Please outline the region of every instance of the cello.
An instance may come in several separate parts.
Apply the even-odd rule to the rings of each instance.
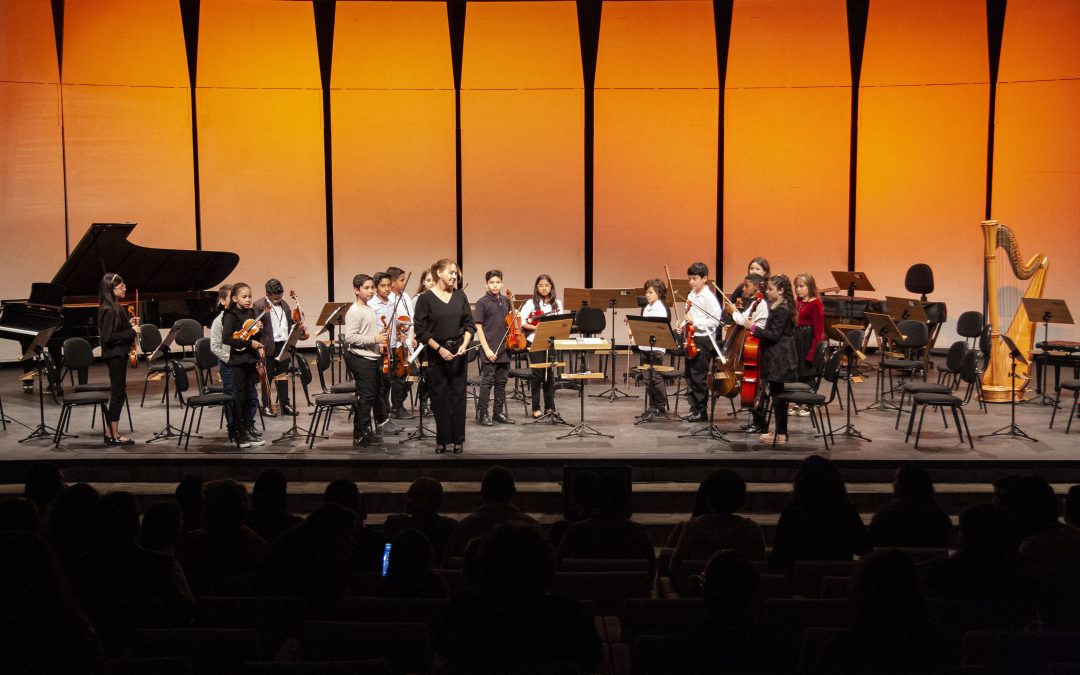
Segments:
[[[754,408],[759,388],[759,355],[760,341],[743,326],[734,323],[729,331],[724,345],[723,368],[729,376],[720,379],[723,392],[717,393],[733,399],[738,394],[742,408]],[[751,315],[764,297],[759,290],[754,296],[747,313]],[[738,308],[722,293],[718,293],[727,305],[731,306],[733,310]]]

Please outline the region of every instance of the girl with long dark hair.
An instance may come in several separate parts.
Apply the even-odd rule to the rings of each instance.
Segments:
[[[521,325],[526,334],[527,343],[531,346],[535,337],[535,332],[538,326],[537,317],[560,313],[561,307],[553,278],[546,274],[541,274],[535,279],[533,296],[523,304],[519,312],[521,319]],[[530,384],[533,417],[538,418],[555,410],[554,399],[554,380],[550,369],[540,369],[533,372],[539,379],[532,380]],[[547,361],[547,353],[529,351],[530,362],[540,363]],[[543,392],[544,412],[540,412],[540,398],[541,388]]]
[[[104,438],[105,445],[132,445],[134,441],[118,434],[120,416],[126,399],[126,376],[130,351],[136,337],[135,328],[138,324],[138,317],[130,317],[119,303],[126,295],[126,284],[119,274],[107,273],[102,278],[99,287],[99,307],[97,319],[101,343],[101,355],[107,366],[110,380],[110,398]]]
[[[776,399],[776,395],[784,391],[784,383],[796,381],[794,337],[795,321],[795,303],[791,281],[786,275],[779,274],[769,278],[766,290],[766,299],[769,303],[769,316],[764,328],[756,327],[748,317],[742,317],[743,325],[749,329],[750,333],[759,339],[760,380],[768,384],[767,393],[773,404],[773,412],[776,424],[775,443],[779,445],[787,443],[787,406]],[[753,411],[755,428],[763,432],[760,437],[761,442],[774,443],[774,434],[767,431],[766,414],[768,401],[761,395]]]
[[[241,339],[233,336],[239,332],[247,320],[256,318],[257,314],[253,307],[253,295],[249,285],[242,282],[233,285],[229,305],[222,318],[222,342],[230,347],[229,367],[233,377],[233,426],[230,430],[230,438],[241,448],[265,445],[263,441],[253,434],[251,428],[253,416],[249,408],[258,405],[258,400],[251,400],[250,393],[256,378],[256,363],[263,358],[263,344],[256,339]],[[261,320],[254,328],[254,335],[261,335],[262,325]]]

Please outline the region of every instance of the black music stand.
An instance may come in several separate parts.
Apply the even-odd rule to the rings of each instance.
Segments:
[[[24,361],[31,360],[38,380],[39,415],[39,424],[33,429],[29,435],[18,441],[20,443],[39,438],[55,438],[57,430],[48,426],[45,422],[44,409],[44,397],[46,388],[44,383],[47,366],[45,359],[50,357],[45,353],[45,348],[52,335],[58,328],[50,327],[41,331],[36,334],[19,360]],[[61,437],[68,437],[61,430]]]
[[[870,404],[864,407],[864,410],[899,410],[898,406],[887,400],[884,377],[885,369],[884,365],[885,355],[884,345],[887,340],[897,336],[902,339],[906,337],[900,331],[892,317],[888,314],[866,312],[865,316],[870,325],[870,329],[877,333],[879,344],[879,354],[880,358],[877,376],[876,399]]]
[[[678,348],[669,320],[661,317],[650,317],[628,316],[626,319],[635,343],[639,345],[647,343],[650,348],[663,348],[669,350],[674,350]],[[655,403],[647,394],[652,388],[656,366],[651,363],[648,369],[648,378],[649,386],[646,397],[646,409],[641,417],[634,423],[635,425],[656,420],[666,420],[666,417],[658,416],[654,413]]]
[[[292,426],[278,437],[271,442],[276,443],[283,441],[305,438],[309,430],[299,428],[297,421],[299,413],[297,409],[298,405],[296,381],[299,369],[296,361],[300,358],[296,351],[296,345],[303,331],[303,326],[299,323],[295,323],[286,341],[275,359],[278,364],[288,361],[290,365],[288,372],[291,389],[291,398],[293,403]]]
[[[1044,343],[1048,342],[1048,327],[1050,323],[1070,325],[1075,323],[1066,302],[1060,299],[1022,298],[1021,302],[1030,321],[1036,323],[1044,323]],[[1046,383],[1045,378],[1045,360],[1040,360],[1038,378],[1039,386],[1036,397],[1025,402],[1036,403],[1056,407],[1058,402],[1045,394]]]
[[[418,362],[418,375],[416,375],[417,389],[417,396],[418,400],[422,400],[423,395],[426,391],[426,381],[427,367],[423,361],[419,361],[419,358],[424,349],[424,345],[420,345],[409,357],[409,363]],[[418,440],[423,440],[436,437],[436,433],[430,429],[424,426],[424,406],[420,404],[417,427],[406,438],[398,441],[399,445]]]
[[[848,403],[845,424],[841,429],[834,431],[834,435],[838,434],[845,437],[854,438],[868,442],[873,442],[869,438],[863,435],[854,425],[851,420],[852,412],[858,414],[854,396],[852,378],[855,374],[857,362],[865,359],[865,355],[862,351],[862,345],[855,346],[843,331],[836,331],[843,343],[841,347],[847,358],[847,366],[845,399]]]
[[[895,321],[912,320],[928,323],[928,317],[923,306],[922,302],[917,299],[886,296],[885,303],[885,313],[889,314]]]
[[[565,366],[565,364],[555,361],[556,355],[554,345],[556,340],[568,340],[572,328],[573,318],[565,318],[561,315],[551,315],[547,317],[542,317],[534,333],[534,339],[528,350],[530,352],[545,352],[545,362],[537,364],[530,363],[530,368],[537,369],[547,369],[554,381],[556,367]],[[534,424],[543,423],[568,425],[556,409],[545,412],[541,417],[533,419]],[[579,386],[584,387],[584,382]]]
[[[832,271],[831,274],[838,288],[845,291],[849,299],[847,310],[847,324],[852,322],[853,303],[856,291],[862,291],[871,292],[875,290],[865,273],[852,271]]]
[[[1017,362],[1023,365],[1029,365],[1028,361],[1021,352],[1013,340],[1005,334],[1000,334],[1001,339],[1009,350],[1010,362],[1010,381],[1011,385],[1010,406],[1010,425],[988,434],[980,435],[979,439],[998,436],[1014,436],[1035,442],[1039,441],[1025,432],[1016,424],[1015,414],[1017,405],[1016,396],[1016,368]]]
[[[337,331],[336,337],[334,328],[343,326],[346,313],[353,302],[326,302],[322,308],[315,325],[323,327],[313,337],[317,337],[324,332],[329,332],[331,352],[334,353],[335,337],[337,344],[337,353],[340,355],[345,353],[344,336],[344,330]],[[336,384],[338,377],[343,375],[335,371],[332,363],[330,368],[331,384]],[[343,359],[338,359],[338,369],[342,368]]]
[[[617,357],[615,330],[615,324],[616,308],[629,309],[634,309],[638,308],[636,291],[632,289],[595,289],[589,289],[590,306],[598,308],[607,305],[610,313],[610,319],[609,323],[611,331],[609,357],[611,368],[611,386],[601,393],[589,395],[593,397],[607,397],[610,403],[622,398],[637,398],[638,396],[621,391],[616,385],[615,373]]]
[[[169,383],[172,377],[172,360],[171,345],[174,343],[178,330],[175,324],[159,345],[146,359],[148,364],[160,357],[165,358],[164,379],[164,396],[166,407],[166,426],[144,443],[151,443],[158,440],[162,440],[181,436],[180,430],[171,425],[171,400]]]

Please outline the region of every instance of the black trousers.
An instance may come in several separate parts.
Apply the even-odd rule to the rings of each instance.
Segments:
[[[253,423],[248,421],[254,419],[253,408],[259,402],[251,396],[257,376],[255,363],[244,363],[242,364],[231,364],[230,368],[233,379],[233,394],[234,398],[233,405],[233,431],[234,439],[239,429],[236,421],[240,421],[239,428],[246,428]]]
[[[655,371],[648,371],[642,376],[646,385],[647,399],[649,407],[667,410],[667,395],[666,384],[662,374]],[[640,351],[640,364],[645,365],[663,365],[663,353],[651,351]]]
[[[436,355],[429,362],[427,373],[427,382],[431,408],[436,422],[436,441],[438,445],[463,444],[465,437],[467,370],[468,365],[466,356],[460,356],[449,362]]]
[[[554,397],[554,378],[551,368],[546,369],[534,369],[533,373],[537,378],[530,382],[532,410],[536,411],[540,410],[540,393],[542,388],[543,394],[544,410],[555,410]],[[529,352],[529,363],[543,363],[547,361],[548,351]]]
[[[128,366],[128,356],[117,356],[106,359],[110,385],[110,397],[108,411],[108,421],[113,422],[119,422],[126,396],[126,377]]]
[[[776,433],[786,435],[788,431],[788,405],[778,399],[777,395],[784,391],[784,383],[769,381],[767,385],[768,396],[762,395],[759,399],[759,403],[753,411],[754,423],[759,429],[766,430],[766,416],[767,407],[772,404]]]
[[[359,438],[366,432],[371,430],[371,419],[372,411],[379,398],[379,385],[382,374],[381,368],[382,364],[381,360],[365,358],[351,353],[346,353],[345,361],[353,378],[356,390],[357,406],[354,416],[354,438]]]
[[[286,380],[275,382],[274,379],[276,375],[287,372],[289,367],[289,360],[280,363],[267,352],[268,356],[265,362],[267,379],[272,385],[276,385],[277,393],[277,398],[279,406],[285,406],[290,404],[289,393],[289,382]],[[264,385],[262,395],[262,402],[264,406],[270,406],[270,392],[266,391],[266,387]]]
[[[699,338],[695,336],[695,344],[698,350],[698,355],[694,359],[685,358],[685,374],[687,382],[687,395],[691,413],[708,414],[708,401],[707,378],[709,366],[715,354],[710,341],[707,337]]]
[[[376,397],[373,403],[372,408],[375,418],[376,423],[380,424],[389,418],[389,397],[391,386],[390,375],[384,373],[382,368],[383,360],[377,361],[376,376]]]
[[[491,362],[484,356],[480,356],[483,360],[481,364],[481,386],[479,390],[479,410],[482,415],[488,415],[488,404],[492,388],[494,386],[494,404],[492,410],[495,415],[506,413],[506,388],[510,362]]]

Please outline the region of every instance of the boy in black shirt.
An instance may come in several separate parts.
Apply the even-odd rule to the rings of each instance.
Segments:
[[[480,388],[478,422],[484,426],[493,426],[493,421],[505,424],[515,423],[506,414],[506,387],[510,362],[506,347],[506,318],[512,310],[512,298],[502,297],[503,277],[501,270],[489,270],[485,276],[488,292],[476,302],[475,309],[476,334],[482,346],[481,367],[482,384]],[[493,415],[488,417],[488,401],[493,384],[495,388]]]

